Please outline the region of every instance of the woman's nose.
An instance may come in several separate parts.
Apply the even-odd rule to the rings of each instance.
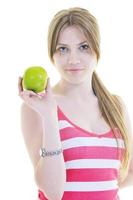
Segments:
[[[76,52],[71,52],[71,53],[68,59],[68,63],[71,64],[76,64],[80,63],[80,61],[79,57]]]

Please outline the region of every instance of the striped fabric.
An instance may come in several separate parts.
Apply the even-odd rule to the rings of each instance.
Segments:
[[[60,133],[60,137],[62,142],[63,152],[66,169],[66,175],[67,179],[66,181],[65,188],[62,200],[119,200],[118,193],[118,185],[117,181],[119,173],[119,169],[123,154],[124,154],[124,142],[117,128],[116,133],[118,141],[118,148],[117,143],[112,130],[105,133],[99,135],[95,133],[89,132],[83,129],[76,125],[68,119],[58,106],[58,116]],[[42,191],[38,190],[38,196],[40,200],[47,200]]]

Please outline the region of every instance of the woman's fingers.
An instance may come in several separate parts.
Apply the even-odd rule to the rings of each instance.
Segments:
[[[20,94],[23,90],[22,81],[23,79],[20,77],[19,76],[18,84],[19,96]]]
[[[23,90],[22,79],[23,81],[22,77],[19,77],[18,83],[19,95],[23,96],[23,95],[31,97],[32,96],[36,96],[38,95],[31,90]]]
[[[23,97],[22,98],[26,97],[24,98],[29,97],[34,97],[32,96],[37,97],[39,97],[39,99],[45,98],[45,97],[48,92],[50,94],[52,92],[51,90],[50,81],[48,77],[46,89],[45,88],[46,92],[46,95],[45,93],[39,93],[41,94],[37,93],[36,93],[31,90],[23,90],[23,85],[22,84],[23,78],[21,77],[19,77],[18,84],[19,96]]]
[[[37,97],[38,95],[34,92],[30,90],[25,90],[20,93],[22,96],[30,97],[35,96]]]
[[[47,83],[46,90],[45,88],[46,94],[50,93],[48,94],[52,94],[52,91],[50,83],[50,78],[48,76]]]
[[[33,102],[38,100],[39,98],[41,100],[43,97],[40,95],[30,90],[23,90],[25,91],[20,92],[20,97],[25,101],[28,103],[31,103],[29,104],[33,103]]]

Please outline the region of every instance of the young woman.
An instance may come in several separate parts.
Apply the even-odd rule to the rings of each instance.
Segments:
[[[35,176],[35,180],[38,187],[38,198],[41,200],[70,200],[115,200],[119,199],[118,194],[119,188],[133,184],[133,168],[131,146],[132,137],[129,116],[123,101],[118,95],[111,94],[103,84],[95,71],[100,55],[100,37],[98,25],[96,19],[88,10],[77,7],[59,11],[54,17],[49,26],[48,39],[48,50],[51,61],[58,71],[60,75],[60,79],[58,83],[51,88],[49,79],[48,79],[46,91],[41,96],[31,91],[23,90],[22,85],[22,77],[19,78],[19,95],[24,101],[21,108],[21,119],[22,131],[25,143],[34,168]],[[38,153],[41,149],[41,154]]]

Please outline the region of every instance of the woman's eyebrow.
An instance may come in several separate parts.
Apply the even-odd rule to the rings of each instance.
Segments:
[[[69,45],[62,43],[58,43],[57,46],[59,45],[68,46],[69,46]],[[78,44],[77,45],[77,46],[83,44],[83,43],[87,43],[87,41],[84,41]]]

